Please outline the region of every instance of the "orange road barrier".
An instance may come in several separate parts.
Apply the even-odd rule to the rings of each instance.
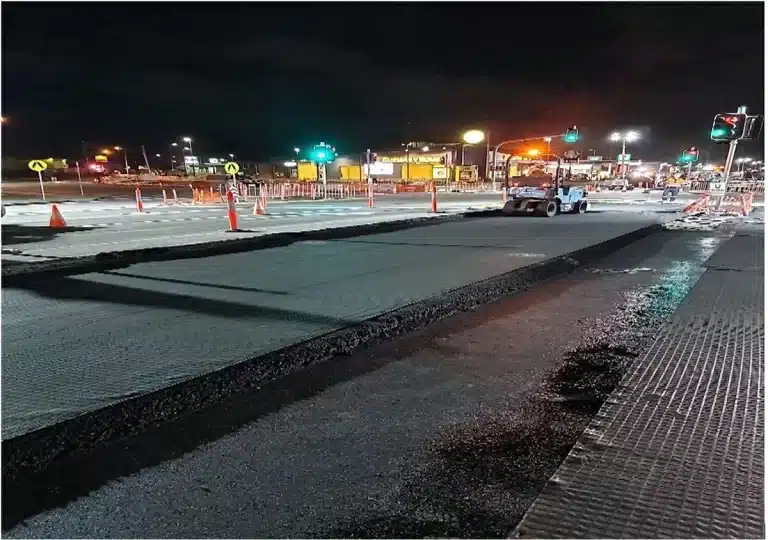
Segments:
[[[168,204],[168,200],[167,198],[166,191],[164,188],[162,191],[163,200],[163,204],[166,205]]]
[[[49,228],[59,229],[63,229],[67,228],[67,224],[59,210],[56,204],[52,204],[51,213],[49,224]]]
[[[228,219],[229,221],[229,232],[233,232],[238,230],[238,218],[234,199],[234,195],[232,191],[228,191],[227,194]]]
[[[683,210],[684,213],[694,213],[704,211],[706,211],[710,197],[710,194],[705,194],[697,200],[686,206]]]
[[[369,186],[368,193],[368,205],[369,209],[374,207],[374,193],[373,186]]]
[[[431,209],[433,213],[437,213],[437,196],[436,185],[432,183],[431,190]]]
[[[140,188],[136,188],[135,192],[136,198],[136,206],[137,212],[143,212],[144,209],[142,199],[141,192]]]

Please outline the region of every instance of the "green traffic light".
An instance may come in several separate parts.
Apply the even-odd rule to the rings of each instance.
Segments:
[[[727,130],[723,128],[714,128],[711,133],[711,137],[723,137],[727,135]]]
[[[566,133],[564,137],[564,141],[568,143],[573,143],[578,141],[578,135],[577,133],[569,132],[571,133]]]

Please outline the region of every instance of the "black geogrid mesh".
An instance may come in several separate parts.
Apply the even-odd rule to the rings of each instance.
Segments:
[[[764,538],[763,481],[764,396],[763,391],[764,296],[762,238],[734,237],[707,263],[707,271],[643,357],[639,358],[522,520],[514,534],[522,537],[563,538]]]

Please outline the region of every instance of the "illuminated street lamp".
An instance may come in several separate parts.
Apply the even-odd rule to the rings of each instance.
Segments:
[[[528,154],[531,156],[536,156],[540,153],[538,149],[532,149],[528,151]]]
[[[752,159],[747,157],[742,157],[744,158],[739,158],[735,160],[738,165],[739,165],[738,172],[743,172],[744,166],[745,163],[749,163],[752,162]]]
[[[175,151],[178,147],[179,146],[177,142],[170,143],[171,168],[172,169],[170,170],[175,171],[175,167],[176,161],[174,156],[175,152]]]
[[[118,152],[122,150],[124,155],[124,159],[125,169],[126,174],[129,174],[129,168],[127,156],[127,150],[123,147],[119,146],[115,146],[114,145],[113,150],[118,151]],[[107,155],[109,155],[109,151],[103,151],[105,150],[101,151]]]
[[[639,139],[640,135],[634,131],[629,131],[625,133],[615,132],[611,134],[610,139],[612,142],[616,142],[621,141],[622,143],[622,153],[621,151],[622,159],[626,154],[626,142],[633,142]],[[622,172],[622,178],[626,178],[628,166],[625,166]]]
[[[473,145],[481,143],[485,140],[485,134],[483,131],[475,129],[466,131],[463,135],[462,138],[465,144],[462,144],[461,165],[463,166],[465,162],[464,153],[466,145]]]
[[[485,140],[485,133],[480,130],[473,129],[465,132],[462,138],[464,142],[471,145],[473,144],[477,144]]]
[[[192,145],[192,138],[188,136],[182,137],[182,141],[188,144],[188,147],[185,147],[184,150],[188,150],[190,153],[190,157],[194,156]],[[191,166],[193,174],[195,173],[195,167],[193,162],[192,161]]]
[[[192,152],[192,138],[190,137],[184,137],[181,139],[189,145],[190,152]]]
[[[552,137],[546,136],[548,137],[544,137],[544,140],[547,144],[547,154],[546,159],[548,165],[549,160],[549,156],[551,149],[551,145]]]

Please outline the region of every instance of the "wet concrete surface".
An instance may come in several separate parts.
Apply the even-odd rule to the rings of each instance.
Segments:
[[[721,233],[661,232],[633,244],[595,265],[515,296],[442,321],[414,334],[306,369],[249,394],[55,466],[41,474],[4,487],[3,527],[6,537],[412,537],[437,536],[502,537],[512,530],[649,336],[684,297],[702,273],[702,265],[726,236]]]

